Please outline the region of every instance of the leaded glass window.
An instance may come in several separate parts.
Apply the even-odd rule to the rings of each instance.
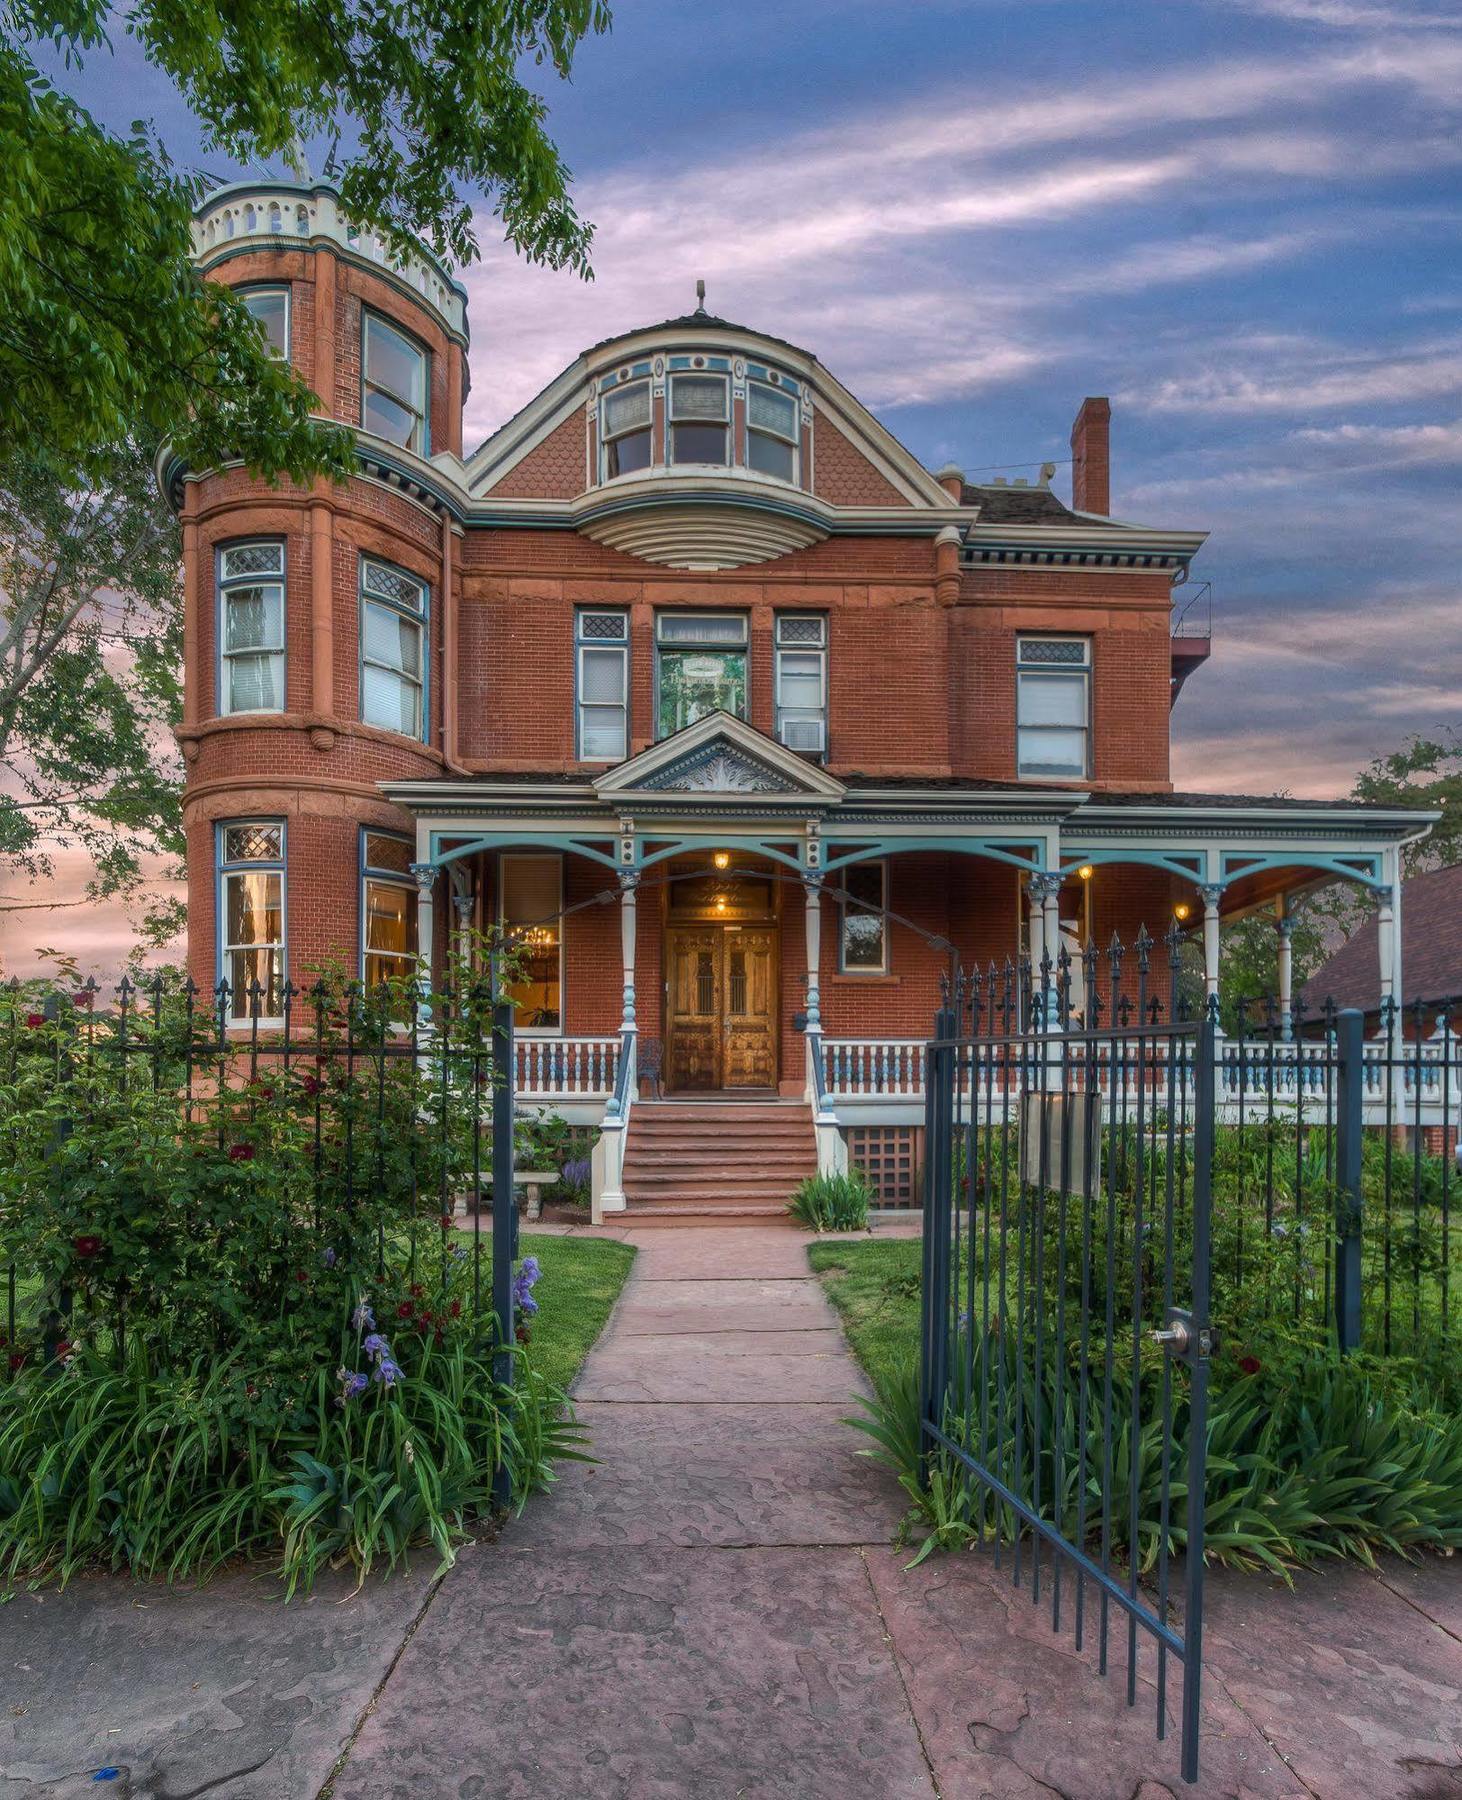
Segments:
[[[361,717],[364,722],[416,738],[424,736],[425,630],[428,594],[425,583],[401,570],[369,558],[361,558]]]
[[[386,981],[407,979],[414,966],[418,893],[410,872],[412,846],[409,840],[392,834],[367,830],[362,832],[362,978],[368,987]]]
[[[1090,767],[1090,640],[1086,638],[1021,637],[1017,645],[1017,711],[1018,775],[1044,778],[1087,778]]]
[[[220,980],[227,984],[225,1011],[230,1024],[277,1024],[282,1020],[285,973],[285,826],[278,822],[245,822],[220,825],[218,834],[220,904],[219,961]]]
[[[579,758],[589,761],[618,762],[628,754],[629,661],[627,615],[621,612],[580,611],[577,616],[577,725]]]
[[[220,650],[219,713],[226,714],[282,711],[285,704],[285,550],[283,542],[277,540],[230,546],[220,551],[218,566]]]
[[[776,658],[775,674],[776,736],[787,748],[821,755],[826,749],[827,678],[826,619],[823,615],[778,615],[775,632]]]

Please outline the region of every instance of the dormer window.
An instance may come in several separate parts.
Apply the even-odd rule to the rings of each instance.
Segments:
[[[670,382],[669,461],[675,464],[706,464],[725,465],[729,463],[729,384],[725,376],[698,374],[674,375]]]
[[[793,397],[766,383],[750,381],[747,392],[747,464],[755,471],[789,482],[796,481],[799,426],[797,402]]]
[[[601,431],[603,450],[604,480],[648,468],[651,462],[652,418],[650,382],[641,381],[616,388],[604,396],[601,412]]]

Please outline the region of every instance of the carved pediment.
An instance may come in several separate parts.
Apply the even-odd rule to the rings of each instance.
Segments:
[[[668,765],[647,778],[641,785],[648,791],[696,793],[757,794],[789,794],[807,791],[805,787],[760,759],[722,741],[713,740]]]

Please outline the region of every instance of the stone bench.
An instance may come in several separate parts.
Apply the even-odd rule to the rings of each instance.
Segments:
[[[536,1221],[541,1217],[542,1195],[543,1190],[559,1184],[560,1176],[556,1170],[514,1170],[515,1192],[519,1205],[524,1207],[524,1216],[529,1221]],[[453,1214],[458,1219],[469,1219],[473,1210],[470,1204],[471,1196],[465,1193],[458,1195]]]

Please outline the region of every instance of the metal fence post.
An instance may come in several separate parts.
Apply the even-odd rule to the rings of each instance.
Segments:
[[[56,1361],[57,1351],[69,1335],[73,1296],[69,1287],[62,1287],[55,1293],[52,1304],[47,1306],[41,1318],[44,1364],[53,1374],[58,1372]],[[56,1121],[47,1153],[48,1160],[59,1159],[64,1145],[73,1135],[73,1121],[67,1112]],[[72,1023],[69,1008],[63,1009],[62,997],[54,991],[47,995],[43,1007],[44,1018],[52,1025],[61,1024],[68,1032]],[[58,1055],[57,1073],[64,1090],[69,1088],[74,1072],[69,1049],[62,1049]]]
[[[1360,1347],[1362,1328],[1362,1193],[1363,1013],[1357,1009],[1342,1009],[1336,1017],[1338,1062],[1337,1077],[1336,1313],[1337,1336],[1340,1352],[1347,1353]]]
[[[953,1136],[952,1132],[956,1015],[947,1007],[936,1014],[934,1039],[927,1054],[925,1123],[926,1143],[922,1257],[920,1399],[920,1446],[925,1458],[936,1448],[931,1430],[941,1425],[947,1382],[948,1320],[950,1282],[948,1225],[953,1177]]]
[[[511,1385],[515,1331],[513,1295],[514,1265],[517,1249],[517,1208],[514,1177],[514,1010],[512,1002],[499,997],[494,979],[492,1026],[492,1068],[494,1072],[492,1126],[493,1154],[493,1188],[492,1293],[498,1345],[494,1360],[494,1377],[501,1386]],[[505,1506],[510,1499],[510,1474],[501,1461],[493,1479],[495,1498]]]

